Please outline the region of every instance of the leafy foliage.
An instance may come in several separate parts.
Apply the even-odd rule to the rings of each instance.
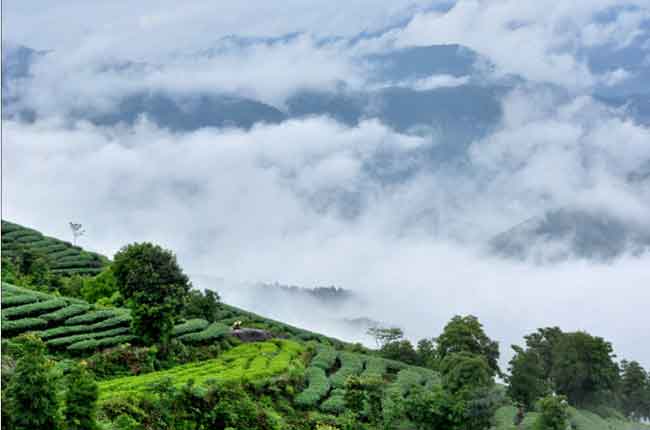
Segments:
[[[67,384],[68,388],[65,394],[65,398],[63,414],[65,426],[65,430],[94,430],[98,428],[96,421],[96,404],[98,397],[98,387],[93,377],[86,368],[85,363],[73,365],[67,376],[68,382]]]
[[[295,400],[297,404],[306,407],[314,407],[322,398],[326,396],[330,389],[330,384],[325,372],[322,368],[313,365],[307,369],[306,374],[308,385],[303,391],[296,396]]]
[[[210,342],[220,339],[224,337],[230,333],[231,329],[227,326],[219,322],[216,322],[209,325],[208,327],[201,331],[186,334],[179,337],[179,339],[185,342],[192,344],[196,344]]]
[[[463,352],[484,356],[493,375],[500,374],[500,370],[498,366],[499,351],[498,342],[492,340],[486,335],[480,322],[475,316],[469,315],[464,317],[458,316],[454,316],[448,324],[444,327],[443,332],[436,340],[437,344],[437,353],[440,363],[450,354]]]
[[[535,425],[535,430],[566,430],[569,416],[568,413],[568,404],[566,398],[562,396],[548,396],[541,399],[538,404],[540,414]]]
[[[45,346],[40,339],[32,335],[26,335],[21,339],[23,350],[22,357],[18,360],[14,374],[6,390],[6,397],[3,403],[3,409],[6,408],[13,412],[9,416],[11,427],[16,430],[54,430],[59,428],[59,406],[51,363],[45,358]]]
[[[133,325],[134,331],[146,345],[158,342],[167,346],[175,320],[182,310],[184,299],[190,288],[190,282],[179,266],[173,253],[158,246],[150,243],[135,243],[122,248],[114,257],[113,270],[120,294],[124,297],[132,311]]]
[[[525,350],[518,346],[513,346],[515,353],[514,357],[510,360],[509,375],[507,378],[508,384],[508,393],[511,398],[528,409],[532,409],[536,401],[547,394],[550,390],[547,381],[544,376],[544,364],[538,352],[532,349]]]

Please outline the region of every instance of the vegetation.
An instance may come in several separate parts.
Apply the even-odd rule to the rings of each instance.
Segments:
[[[112,268],[120,294],[126,301],[132,313],[132,324],[133,330],[145,344],[160,343],[165,349],[169,342],[176,317],[182,310],[184,300],[190,289],[190,281],[179,266],[173,253],[158,246],[150,243],[135,243],[122,248],[115,256]]]
[[[51,362],[45,356],[45,346],[38,337],[28,335],[22,338],[22,357],[17,361],[15,370],[3,397],[3,407],[13,412],[2,418],[9,418],[9,427],[18,430],[50,430],[59,428],[59,407]]]
[[[495,382],[499,344],[488,337],[476,316],[454,316],[438,335],[420,340],[415,348],[399,328],[374,327],[371,332],[378,342],[376,351],[350,344],[257,315],[220,302],[218,294],[193,290],[171,252],[151,244],[137,244],[122,248],[111,265],[107,263],[93,276],[69,275],[57,284],[43,284],[42,261],[26,252],[9,267],[23,286],[2,283],[2,371],[3,429],[103,429],[107,430],[210,429],[375,430],[444,428],[454,430],[566,429],[568,425],[577,430],[630,430],[631,420],[641,421],[650,415],[650,381],[647,371],[635,360],[616,363],[610,343],[584,332],[566,333],[558,328],[542,328],[524,338],[525,346],[515,346],[503,387]],[[238,320],[244,328],[263,329],[272,341],[245,343],[233,336],[231,326]],[[49,254],[71,258],[70,249],[59,249]],[[163,337],[162,343],[154,342],[154,335]],[[33,233],[20,240],[33,241]]]

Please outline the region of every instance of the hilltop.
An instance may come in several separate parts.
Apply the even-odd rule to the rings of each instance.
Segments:
[[[436,341],[424,339],[414,349],[397,328],[376,328],[375,334],[382,345],[378,351],[283,323],[219,301],[217,295],[191,290],[181,313],[176,316],[169,344],[148,344],[135,323],[134,312],[140,311],[110,289],[94,302],[62,294],[70,279],[59,289],[2,283],[2,361],[3,399],[19,374],[29,344],[41,338],[52,366],[52,377],[64,381],[80,365],[98,381],[97,418],[102,429],[216,428],[305,429],[367,429],[492,428],[496,430],[514,430],[517,411],[510,387],[496,383],[498,348],[474,317],[453,318]],[[47,238],[35,230],[2,221],[3,268],[25,254],[38,253],[53,261],[54,270],[87,285],[110,285],[113,261],[53,238]],[[633,430],[642,428],[609,405],[586,408],[566,408],[568,422],[577,430]],[[535,429],[545,410],[535,406],[526,410],[520,429]],[[22,413],[3,403],[3,419]],[[348,294],[341,289],[322,289],[317,293],[337,296]],[[539,330],[544,335],[564,336],[558,328]],[[66,274],[61,258],[77,261]],[[447,422],[459,427],[431,427],[433,422]],[[66,257],[60,257],[54,247],[70,252]],[[478,420],[467,428],[462,420]],[[25,274],[18,278],[24,283],[31,278]],[[472,336],[462,341],[464,330]]]

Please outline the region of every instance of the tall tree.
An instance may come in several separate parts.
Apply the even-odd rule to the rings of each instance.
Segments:
[[[188,278],[178,264],[175,255],[170,251],[150,243],[136,243],[124,247],[115,256],[113,264],[113,272],[120,293],[132,310],[133,326],[134,331],[147,344],[159,342],[164,348],[168,343],[174,323],[181,311],[186,297],[191,286]]]
[[[501,374],[498,364],[499,352],[498,342],[491,340],[485,333],[482,326],[477,317],[471,315],[465,316],[457,316],[452,317],[449,323],[445,326],[442,334],[436,339],[438,360],[441,362],[450,354],[464,352],[483,356],[492,372],[492,375]]]
[[[57,397],[55,380],[52,371],[52,365],[45,355],[46,345],[37,337],[33,335],[23,335],[19,340],[22,344],[22,357],[17,361],[14,373],[7,387],[5,401],[2,406],[13,412],[9,416],[11,420],[11,428],[15,430],[54,430],[59,429],[59,405]]]
[[[63,413],[64,418],[65,430],[94,430],[98,428],[96,421],[96,404],[98,397],[98,386],[93,377],[87,369],[83,362],[72,367],[67,377],[67,390],[65,394],[65,405]]]
[[[563,333],[553,350],[553,362],[551,374],[556,391],[566,396],[571,404],[578,406],[584,406],[595,401],[599,395],[614,390],[618,379],[618,367],[614,361],[613,349],[610,343],[599,337],[592,336],[585,332]]]
[[[545,376],[544,361],[537,351],[531,348],[525,350],[519,346],[513,345],[512,347],[515,352],[514,356],[509,363],[509,375],[506,379],[508,383],[507,391],[511,398],[524,406],[528,409],[532,408],[538,399],[549,393],[549,385]]]
[[[625,360],[621,362],[621,382],[620,386],[622,401],[622,407],[625,414],[630,418],[638,420],[645,418],[650,418],[648,411],[650,404],[650,399],[648,396],[650,393],[650,382],[648,373],[638,362],[634,361],[627,362]]]

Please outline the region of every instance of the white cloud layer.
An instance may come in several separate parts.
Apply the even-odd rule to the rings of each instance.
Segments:
[[[624,5],[617,0],[599,0],[559,2],[508,0],[487,1],[473,0],[459,0],[452,9],[446,12],[435,11],[418,13],[403,30],[396,30],[388,37],[398,46],[424,46],[433,44],[458,43],[473,49],[492,60],[502,73],[516,73],[532,81],[550,82],[578,90],[584,90],[598,83],[601,78],[593,75],[585,61],[580,59],[580,49],[587,47],[612,44],[620,48],[625,47],[642,34],[640,23],[650,18],[650,7],[645,0],[627,0]],[[623,6],[628,9],[611,20],[599,21],[595,19],[598,14]]]
[[[620,355],[650,364],[650,346],[639,337],[649,324],[650,256],[624,257],[604,266],[573,260],[551,267],[505,262],[485,256],[479,248],[488,238],[530,217],[558,207],[597,208],[633,223],[650,223],[650,190],[645,182],[630,184],[626,176],[650,159],[650,130],[584,96],[569,97],[532,85],[522,85],[503,99],[503,119],[487,137],[472,143],[466,154],[466,167],[433,165],[427,156],[432,142],[398,133],[373,120],[351,128],[321,117],[253,127],[250,131],[212,128],[177,134],[153,126],[144,118],[133,127],[100,128],[85,123],[69,124],[60,117],[70,109],[113,108],[118,97],[138,91],[163,90],[171,94],[234,92],[282,107],[287,95],[299,88],[334,89],[343,80],[354,90],[368,84],[368,71],[354,56],[402,46],[459,43],[478,51],[496,65],[498,74],[519,74],[530,81],[559,84],[571,94],[586,92],[598,84],[617,85],[633,73],[619,67],[597,76],[580,53],[585,49],[608,45],[623,49],[642,35],[641,23],[649,17],[647,1],[628,0],[624,10],[608,21],[597,17],[620,5],[616,0],[545,2],[534,0],[460,0],[446,11],[438,6],[450,3],[403,0],[378,5],[375,0],[260,2],[254,10],[247,2],[191,2],[181,8],[173,1],[109,2],[3,1],[3,29],[9,41],[51,51],[33,70],[36,78],[23,94],[25,103],[46,115],[33,124],[3,121],[2,217],[65,238],[69,221],[82,222],[88,233],[83,245],[110,255],[127,242],[151,240],[175,250],[187,271],[238,281],[276,281],[307,286],[336,284],[362,293],[369,302],[358,314],[403,325],[411,336],[434,336],[454,313],[476,313],[491,335],[502,341],[503,351],[539,326],[560,325],[567,330],[584,329],[612,340]],[[423,90],[465,84],[469,78],[437,75],[397,84]],[[380,31],[350,45],[352,35]],[[399,180],[379,180],[373,167]],[[299,314],[287,316],[295,322],[308,320]],[[293,31],[306,34],[282,38]],[[245,41],[231,35],[253,37]]]
[[[625,183],[624,176],[650,157],[650,131],[616,116],[586,98],[560,103],[551,95],[534,91],[513,93],[504,103],[505,119],[497,132],[470,147],[471,171],[423,168],[410,179],[390,185],[377,180],[366,169],[378,155],[392,154],[393,163],[417,166],[428,141],[396,133],[375,121],[349,128],[322,117],[255,127],[251,130],[208,129],[174,134],[143,121],[132,128],[100,128],[81,123],[70,129],[53,120],[27,125],[5,120],[3,131],[3,218],[40,228],[50,235],[67,236],[67,221],[81,221],[88,232],[84,245],[110,255],[127,242],[151,240],[175,250],[189,273],[204,274],[233,281],[277,281],[307,286],[336,284],[362,293],[370,302],[358,315],[402,324],[411,336],[434,335],[453,313],[477,313],[491,334],[506,346],[540,325],[559,324],[568,329],[582,328],[612,339],[622,355],[648,361],[650,349],[638,339],[638,328],[650,325],[642,306],[649,303],[650,256],[621,259],[607,266],[574,261],[547,268],[497,261],[479,252],[483,240],[527,218],[554,207],[597,207],[639,223],[650,213],[650,189]]]

